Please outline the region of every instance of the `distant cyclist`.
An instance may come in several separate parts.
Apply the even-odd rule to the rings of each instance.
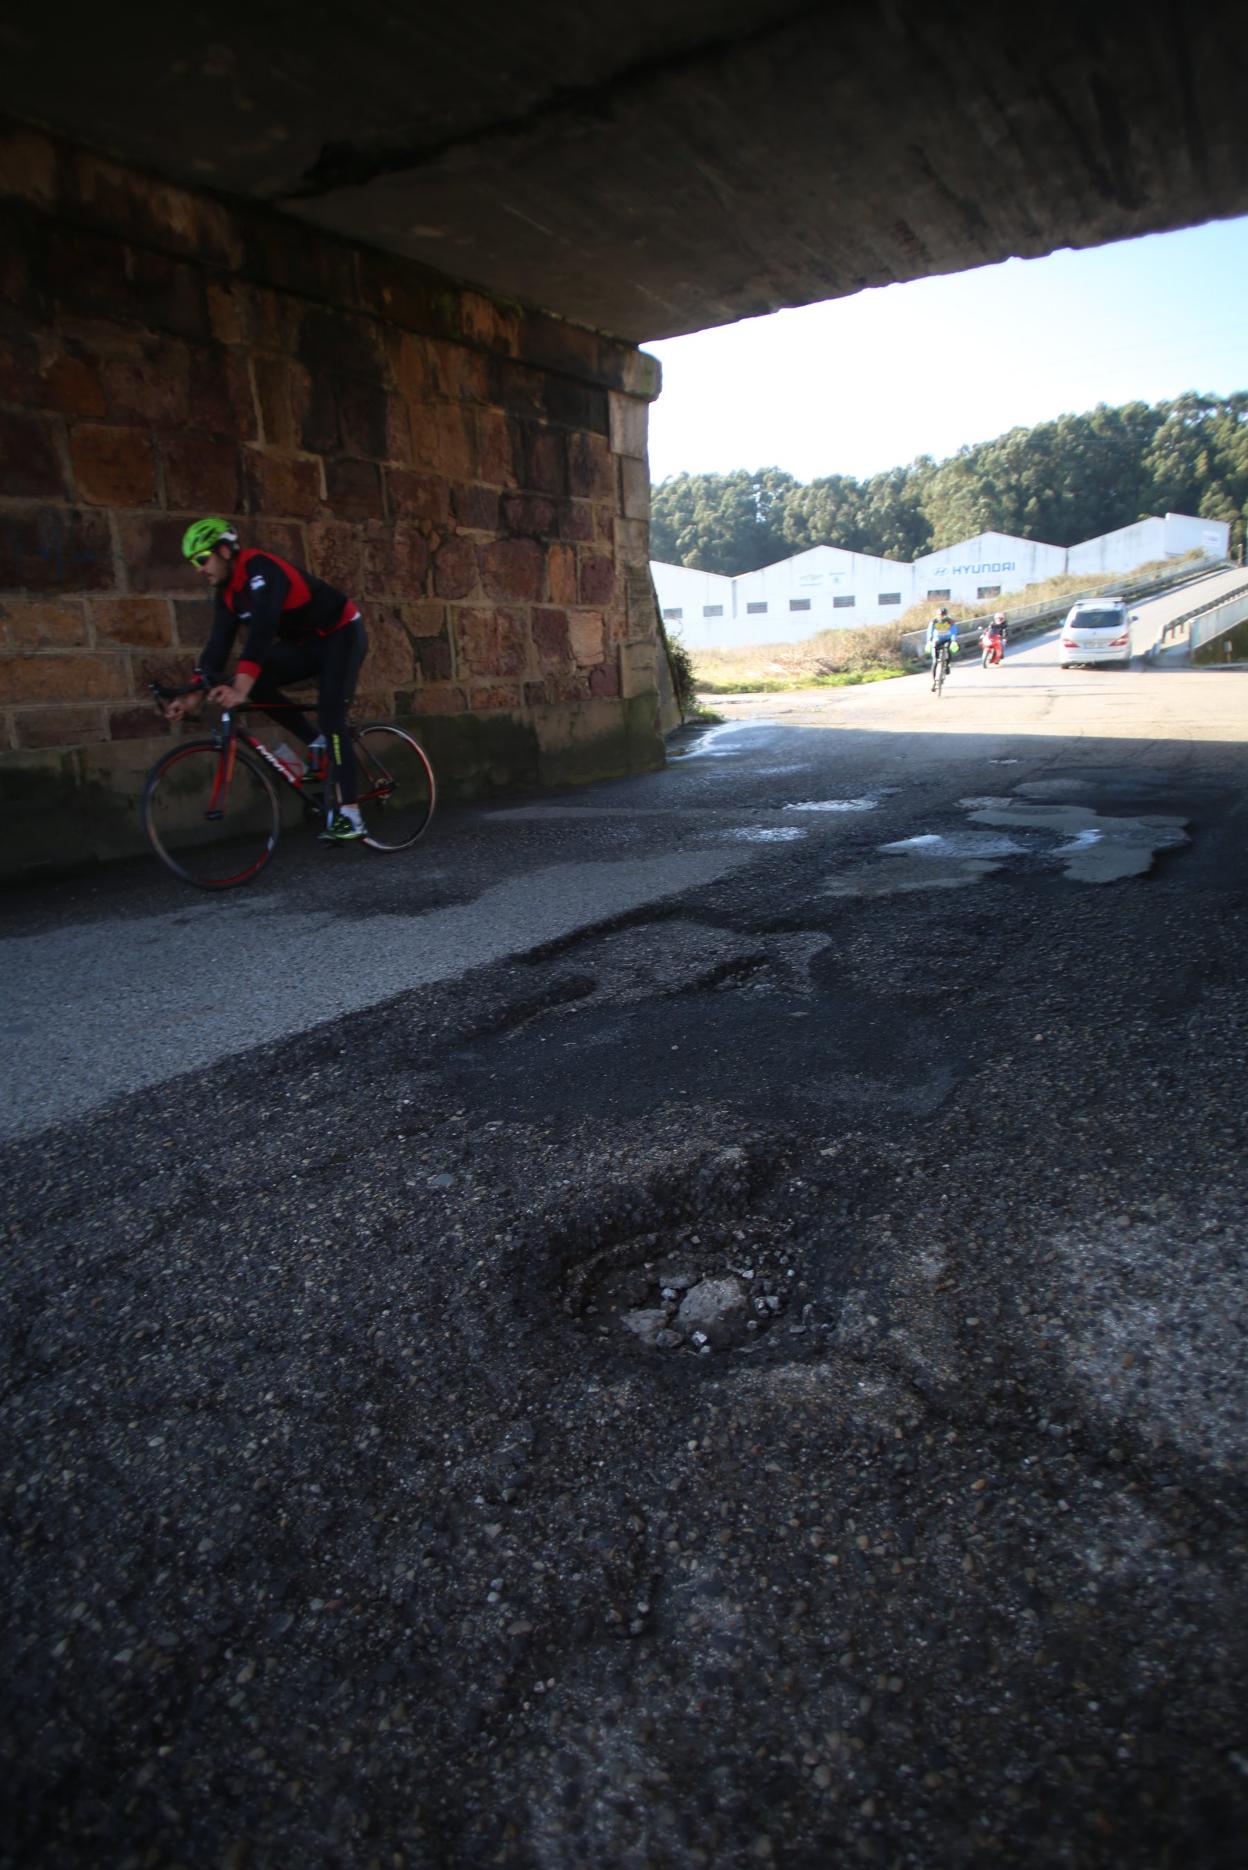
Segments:
[[[365,830],[356,800],[357,775],[347,717],[369,641],[356,604],[342,592],[274,553],[240,546],[237,530],[225,518],[205,517],[188,526],[182,542],[183,556],[214,586],[214,622],[194,677],[211,700],[229,709],[249,699],[311,746],[317,731],[301,708],[282,693],[282,686],[316,677],[318,721],[336,771],[340,801],[321,836],[328,843],[347,843],[363,837]],[[202,708],[202,697],[190,696],[166,704],[165,713],[174,720]],[[232,680],[225,673],[239,628],[245,628],[243,645]]]
[[[936,688],[937,661],[942,648],[947,646],[950,659],[959,653],[957,622],[950,617],[947,607],[942,606],[930,621],[925,644],[925,652],[929,655],[931,662],[932,688]]]
[[[987,668],[1000,663],[1004,656],[1005,648],[1005,633],[1003,613],[998,613],[981,627],[979,641],[983,666]]]

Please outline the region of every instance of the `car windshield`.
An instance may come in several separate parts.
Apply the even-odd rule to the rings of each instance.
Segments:
[[[1126,620],[1121,612],[1116,611],[1097,610],[1076,613],[1067,626],[1077,631],[1111,629],[1120,630],[1126,627]]]

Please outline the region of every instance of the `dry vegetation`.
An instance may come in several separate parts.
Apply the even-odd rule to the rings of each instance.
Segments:
[[[984,617],[1003,609],[1008,615],[1013,610],[1075,597],[1088,592],[1108,589],[1115,582],[1106,572],[1101,571],[1082,575],[1066,574],[1028,584],[1022,588],[1006,592],[996,599],[972,605],[952,602],[945,606],[958,623]],[[903,632],[925,629],[935,607],[930,599],[911,606],[902,616],[898,627]],[[1182,561],[1170,560],[1151,561],[1137,567],[1128,575],[1131,580],[1172,569],[1178,565],[1199,559],[1200,554],[1192,551]],[[1126,582],[1128,574],[1123,574],[1117,582]]]
[[[856,629],[823,631],[800,642],[690,651],[698,691],[713,693],[756,689],[762,686],[781,688],[843,682],[848,678],[875,679],[901,671],[900,624],[887,624]]]
[[[903,635],[925,628],[936,606],[930,599],[910,606],[895,622],[846,630],[825,630],[802,641],[689,651],[697,691],[711,694],[849,684],[879,680],[904,673]],[[1081,575],[1065,575],[1032,583],[992,600],[992,608],[1009,611],[1108,588],[1105,572]],[[985,603],[973,605],[952,602],[946,607],[959,624],[991,614]],[[1132,579],[1173,567],[1175,561],[1154,561],[1133,570]]]

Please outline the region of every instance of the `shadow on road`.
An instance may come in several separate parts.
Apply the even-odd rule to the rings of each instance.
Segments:
[[[963,725],[918,736],[762,723],[667,773],[449,816],[425,850],[392,863],[290,842],[263,893],[208,903],[134,871],[26,894],[8,908],[10,1108],[38,1105],[29,1133],[0,1152],[10,1219],[5,1404],[10,1613],[4,1675],[15,1768],[15,1861],[658,1866],[1237,1861],[1243,1802],[1245,852],[1242,764],[1231,731],[1191,739],[999,734]],[[1055,855],[1077,806],[1106,823],[1181,821],[1186,843],[1112,884],[1075,881]],[[930,838],[1002,837],[1017,844],[962,887],[927,887],[912,847]],[[843,893],[844,880],[917,864],[915,888]]]

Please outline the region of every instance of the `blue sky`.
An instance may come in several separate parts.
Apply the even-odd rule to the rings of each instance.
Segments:
[[[1103,402],[1158,401],[1189,389],[1225,394],[1248,385],[1248,217],[1168,234],[898,285],[644,347],[664,364],[664,392],[650,412],[651,476],[777,465],[803,480],[836,472],[862,477],[926,453],[942,459],[963,445]]]

